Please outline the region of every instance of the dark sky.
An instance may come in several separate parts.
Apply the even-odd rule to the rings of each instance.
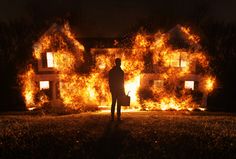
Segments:
[[[55,16],[62,16],[69,13],[73,14],[77,26],[84,36],[91,37],[104,36],[102,37],[116,36],[127,30],[141,21],[153,17],[153,21],[161,20],[158,17],[172,18],[183,19],[189,16],[189,14],[197,14],[205,9],[207,16],[217,21],[236,22],[236,0],[148,0],[96,0],[98,1],[92,0],[0,0],[0,21],[13,21],[17,19],[24,19],[27,21],[34,22],[34,20],[45,19]]]

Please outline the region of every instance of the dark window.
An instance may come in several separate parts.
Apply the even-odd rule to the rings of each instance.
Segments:
[[[153,86],[154,82],[153,80],[149,80],[149,86]]]
[[[47,67],[47,62],[46,53],[42,53],[41,55],[42,63],[42,67],[45,68]]]

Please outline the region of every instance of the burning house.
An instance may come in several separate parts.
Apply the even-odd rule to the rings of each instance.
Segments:
[[[137,110],[143,109],[148,110],[152,110],[159,109],[163,110],[172,109],[178,110],[185,109],[192,110],[196,108],[205,107],[208,93],[213,90],[215,79],[210,75],[209,70],[208,58],[199,43],[199,37],[191,33],[190,29],[178,25],[167,33],[158,32],[153,35],[143,33],[139,33],[134,37],[132,46],[127,47],[122,47],[115,44],[112,48],[100,47],[95,47],[85,48],[75,37],[72,33],[68,24],[62,26],[54,25],[35,43],[33,53],[35,60],[35,65],[31,66],[20,78],[22,82],[22,93],[28,108],[30,109],[41,106],[45,104],[58,105],[62,105],[76,109],[85,109],[88,107],[105,107],[109,106],[111,101],[107,79],[107,73],[113,65],[114,59],[118,57],[122,59],[122,67],[125,72],[125,89],[127,94],[129,92],[131,99],[131,105],[130,109]],[[86,62],[84,55],[89,52],[92,57],[93,63],[87,72],[80,71]]]
[[[168,109],[172,109],[179,110],[184,108],[190,110],[196,109],[200,109],[204,110],[207,105],[207,97],[213,86],[214,81],[213,77],[209,77],[209,71],[208,60],[206,55],[202,49],[199,43],[199,37],[190,33],[190,29],[177,25],[162,37],[158,40],[162,41],[156,44],[160,46],[151,46],[150,50],[148,50],[152,52],[152,58],[148,64],[148,69],[144,70],[141,76],[140,87],[141,93],[144,93],[143,101],[145,105],[153,105],[150,109],[156,108],[164,110]],[[154,104],[146,103],[144,99],[148,99],[151,97],[151,99],[156,98],[158,102],[158,106]],[[150,97],[146,96],[145,98],[145,93],[149,95]],[[151,38],[147,36],[146,39]],[[163,42],[161,39],[163,37]]]
[[[69,30],[69,26],[67,24],[63,26],[58,25],[54,24],[49,28],[33,46],[33,55],[35,59],[35,63],[29,66],[28,70],[25,74],[20,77],[23,83],[22,91],[27,107],[32,109],[36,106],[41,106],[46,103],[50,103],[52,105],[59,105],[63,104],[61,96],[60,82],[66,73],[72,75],[72,73],[83,61],[83,54],[84,48],[73,36]]]

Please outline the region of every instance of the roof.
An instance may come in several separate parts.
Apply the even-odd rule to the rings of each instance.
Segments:
[[[177,25],[170,30],[168,31],[169,37],[169,41],[168,41],[172,46],[173,47],[177,49],[184,48],[188,49],[191,48],[195,47],[199,47],[199,46],[198,42],[194,41],[196,39],[191,39],[191,37],[196,38],[197,38],[197,36],[193,34],[191,34],[184,30],[188,29],[184,27],[178,24],[179,25]]]

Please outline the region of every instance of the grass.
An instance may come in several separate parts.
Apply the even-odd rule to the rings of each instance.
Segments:
[[[0,115],[0,158],[136,158],[204,158],[211,159],[236,158],[236,115],[232,114],[223,113],[172,111],[155,111],[153,112],[126,112],[122,114],[122,122],[109,122],[110,114],[99,112],[75,114],[58,116],[42,115],[20,115],[22,114],[12,115],[8,114],[4,115]]]

